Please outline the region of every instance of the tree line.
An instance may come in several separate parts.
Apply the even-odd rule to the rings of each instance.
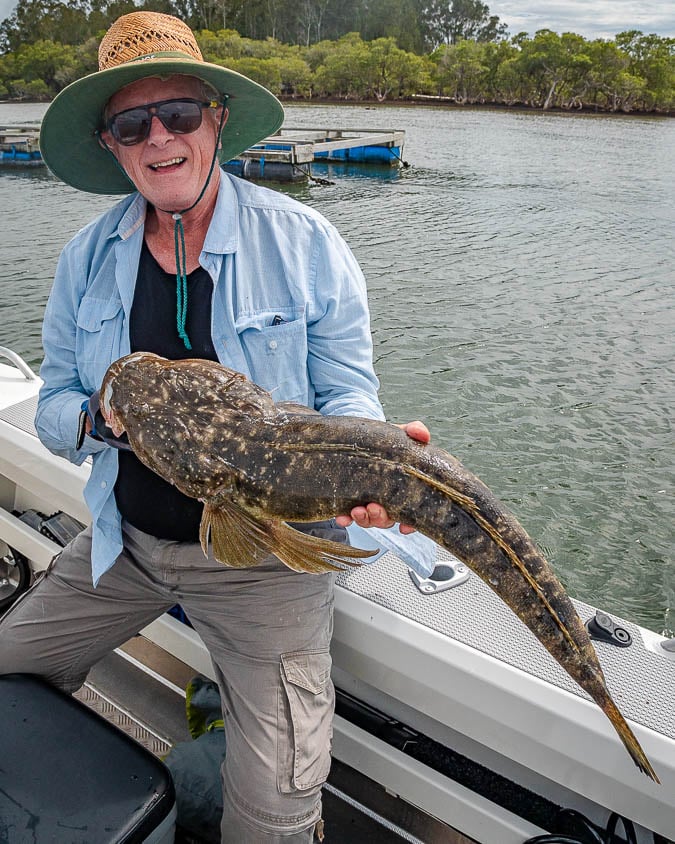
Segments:
[[[0,25],[0,52],[14,51],[23,44],[45,39],[67,45],[78,45],[106,30],[113,21],[122,14],[144,8],[176,15],[182,19],[194,30],[224,31],[235,30],[244,37],[254,40],[274,39],[283,43],[306,46],[324,40],[336,40],[349,32],[358,31],[366,42],[381,37],[393,37],[401,49],[419,54],[433,50],[441,43],[452,43],[467,38],[486,41],[505,35],[506,27],[481,0],[138,0],[19,0],[15,12]]]
[[[330,98],[353,101],[428,98],[463,103],[610,111],[675,113],[675,39],[633,30],[617,34],[614,39],[588,40],[577,34],[541,30],[532,37],[523,32],[509,37],[506,25],[478,0],[324,0],[152,0],[151,9],[179,15],[193,27],[206,60],[227,66],[253,78],[283,98]],[[13,14],[0,24],[0,98],[49,100],[70,82],[97,69],[97,46],[105,30],[120,14],[140,8],[129,0],[20,0]]]

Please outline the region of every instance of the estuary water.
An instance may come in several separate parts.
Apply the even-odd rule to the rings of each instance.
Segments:
[[[368,281],[376,362],[385,412],[391,421],[425,420],[436,442],[457,456],[507,502],[546,553],[572,595],[659,632],[675,629],[674,485],[675,323],[675,120],[439,108],[290,105],[287,109],[287,127],[406,129],[405,168],[373,170],[322,165],[311,172],[332,183],[279,187],[324,213],[340,229],[360,261]],[[1,344],[12,347],[36,366],[41,359],[40,324],[58,254],[66,239],[115,200],[78,192],[57,182],[44,170],[0,171]],[[46,106],[0,104],[0,125],[40,119]]]

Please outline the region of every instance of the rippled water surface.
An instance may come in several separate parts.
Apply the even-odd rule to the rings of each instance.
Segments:
[[[675,121],[669,120],[426,108],[289,106],[286,126],[405,128],[407,169],[381,171],[322,167],[312,172],[333,182],[285,189],[322,212],[342,231],[363,266],[369,285],[376,360],[383,403],[391,421],[424,418],[438,443],[454,453],[507,501],[546,552],[572,594],[660,632],[674,626],[675,566],[673,558],[674,460],[675,212]],[[45,171],[0,171],[0,206],[2,212],[0,313],[4,316],[0,343],[11,346],[36,365],[40,359],[40,323],[58,253],[65,240],[113,200],[79,193],[53,180]],[[40,118],[45,106],[0,105],[0,125]]]

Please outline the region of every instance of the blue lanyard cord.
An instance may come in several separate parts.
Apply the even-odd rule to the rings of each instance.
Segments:
[[[178,335],[182,339],[186,349],[191,350],[191,344],[185,328],[187,312],[187,301],[188,291],[187,287],[186,254],[184,232],[181,213],[174,213],[173,218],[175,222],[174,229],[175,251],[177,272],[176,277],[176,323]]]
[[[203,186],[195,202],[187,208],[177,212],[165,212],[171,213],[174,220],[174,234],[176,265],[176,290],[177,312],[176,317],[178,334],[187,350],[193,349],[185,328],[187,315],[188,293],[186,262],[185,238],[182,220],[182,215],[193,209],[201,200],[210,181],[217,159],[220,136],[225,118],[227,97],[223,97],[223,106],[216,136],[216,142],[208,174]]]
[[[187,350],[193,349],[185,328],[187,315],[188,293],[185,235],[182,219],[183,215],[193,209],[201,200],[211,179],[217,160],[221,132],[223,127],[226,114],[227,95],[223,95],[222,104],[222,110],[216,136],[216,141],[209,171],[203,186],[195,202],[187,208],[181,211],[171,212],[158,209],[171,214],[174,221],[174,235],[176,270],[176,322],[177,332]],[[96,134],[101,145],[109,152],[120,169],[128,176],[110,148],[97,130]]]

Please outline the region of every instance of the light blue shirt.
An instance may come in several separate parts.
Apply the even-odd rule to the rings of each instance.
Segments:
[[[385,418],[377,396],[378,382],[372,366],[372,347],[365,281],[356,260],[338,232],[318,212],[279,193],[221,173],[217,202],[199,261],[213,281],[211,337],[220,362],[241,372],[270,392],[276,401],[296,401],[327,414]],[[93,467],[84,494],[93,519],[92,571],[94,583],[112,566],[123,548],[120,516],[113,492],[118,469],[118,450],[87,437],[80,451],[75,448],[81,403],[99,388],[110,363],[130,352],[129,320],[144,232],[146,201],[133,193],[82,230],[63,248],[46,310],[43,331],[44,359],[40,373],[43,380],[35,423],[41,441],[53,452],[78,465],[93,454]],[[365,531],[352,525],[349,538],[355,546],[394,549],[421,575],[433,570],[436,546],[420,534],[402,537],[397,528]],[[271,325],[277,315],[284,321]]]

